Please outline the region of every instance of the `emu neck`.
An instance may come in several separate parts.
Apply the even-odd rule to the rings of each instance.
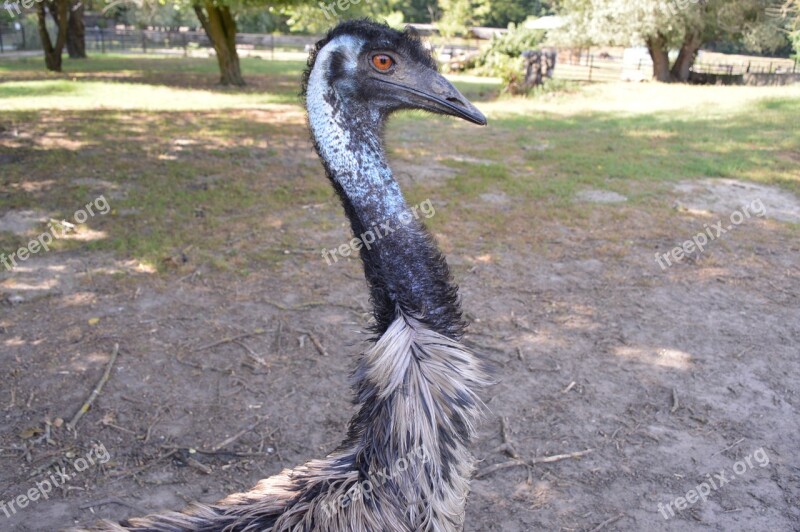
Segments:
[[[362,45],[352,36],[339,36],[320,49],[308,79],[306,105],[315,145],[331,182],[340,197],[355,237],[362,240],[360,253],[368,283],[378,336],[373,346],[360,357],[353,377],[359,410],[350,422],[348,436],[337,454],[337,467],[355,467],[361,479],[378,479],[379,489],[401,495],[404,516],[397,519],[408,523],[408,530],[460,530],[463,526],[463,512],[472,460],[467,447],[482,405],[475,392],[487,383],[480,360],[457,342],[464,330],[456,286],[451,281],[447,263],[420,220],[409,214],[408,206],[387,162],[383,142],[384,115],[360,97],[350,81],[356,74],[350,70]]]
[[[401,313],[414,317],[436,332],[455,339],[461,336],[464,326],[461,316],[456,287],[451,283],[448,267],[431,236],[409,208],[386,160],[382,137],[384,117],[378,113],[352,104],[348,106],[330,85],[322,82],[317,65],[311,75],[307,100],[309,119],[317,150],[334,187],[340,196],[354,235],[363,242],[360,254],[370,288],[377,333],[382,335]]]

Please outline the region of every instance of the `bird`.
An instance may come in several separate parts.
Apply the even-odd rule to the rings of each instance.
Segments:
[[[120,523],[104,522],[90,530],[154,532],[268,531],[393,532],[431,531],[446,532],[464,529],[465,507],[474,461],[468,446],[486,409],[479,394],[492,381],[485,360],[461,343],[466,328],[457,287],[444,257],[421,220],[405,215],[410,209],[388,163],[382,135],[389,116],[397,111],[414,109],[460,118],[478,125],[487,125],[487,118],[438,72],[437,63],[413,29],[397,30],[365,18],[338,23],[310,52],[301,90],[314,145],[356,237],[378,224],[392,223],[392,231],[359,250],[372,306],[369,345],[358,358],[352,376],[356,408],[342,443],[327,456],[262,480],[249,491],[233,494],[214,504],[193,503],[183,510],[129,519]]]

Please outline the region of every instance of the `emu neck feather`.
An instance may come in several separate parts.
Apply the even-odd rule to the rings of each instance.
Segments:
[[[366,109],[354,109],[354,104],[347,105],[329,82],[328,77],[331,61],[334,54],[351,54],[361,46],[350,37],[339,39],[338,47],[332,42],[320,52],[309,80],[307,106],[310,126],[320,155],[334,184],[339,187],[359,214],[361,224],[368,227],[398,215],[408,207],[386,161],[380,133],[383,118],[377,112]]]
[[[385,223],[393,228],[372,244],[361,249],[361,256],[370,288],[376,322],[375,331],[382,335],[401,312],[415,317],[436,332],[455,339],[461,336],[464,326],[461,316],[456,287],[451,284],[448,267],[432,238],[417,220],[405,225],[398,222],[400,216],[409,209],[388,165],[383,147],[382,132],[385,117],[375,110],[365,107],[354,98],[343,97],[339,92],[348,90],[347,83],[339,88],[330,81],[332,63],[336,57],[339,64],[355,64],[354,54],[360,50],[360,44],[353,37],[341,37],[325,46],[319,53],[309,78],[307,100],[309,121],[317,149],[329,177],[340,196],[355,237]]]
[[[457,341],[463,330],[456,287],[450,281],[448,268],[434,241],[421,224],[411,222],[360,250],[376,316],[378,339],[359,359],[354,375],[358,411],[350,421],[347,437],[338,449],[322,460],[313,460],[263,480],[248,492],[236,493],[212,505],[194,503],[183,511],[132,519],[119,525],[105,521],[96,531],[177,532],[225,531],[236,532],[295,532],[317,530],[332,532],[456,532],[463,529],[465,504],[473,462],[467,447],[482,407],[477,391],[488,383],[480,360]],[[341,24],[333,33],[347,29],[348,33],[329,37],[321,44],[306,85],[309,120],[318,150],[356,235],[403,213],[408,208],[386,162],[381,137],[384,116],[368,107],[353,89],[359,52],[366,41],[373,45],[400,39],[400,48],[412,51],[429,69],[436,66],[416,39],[364,20]]]

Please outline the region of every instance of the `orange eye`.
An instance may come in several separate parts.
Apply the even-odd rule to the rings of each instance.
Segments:
[[[389,56],[385,54],[376,54],[372,59],[373,65],[379,70],[385,72],[389,70],[394,64],[394,60]]]

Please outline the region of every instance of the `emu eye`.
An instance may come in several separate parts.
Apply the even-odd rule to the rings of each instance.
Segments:
[[[380,71],[385,72],[389,70],[394,64],[394,60],[389,56],[385,54],[376,54],[372,59],[373,65]]]

